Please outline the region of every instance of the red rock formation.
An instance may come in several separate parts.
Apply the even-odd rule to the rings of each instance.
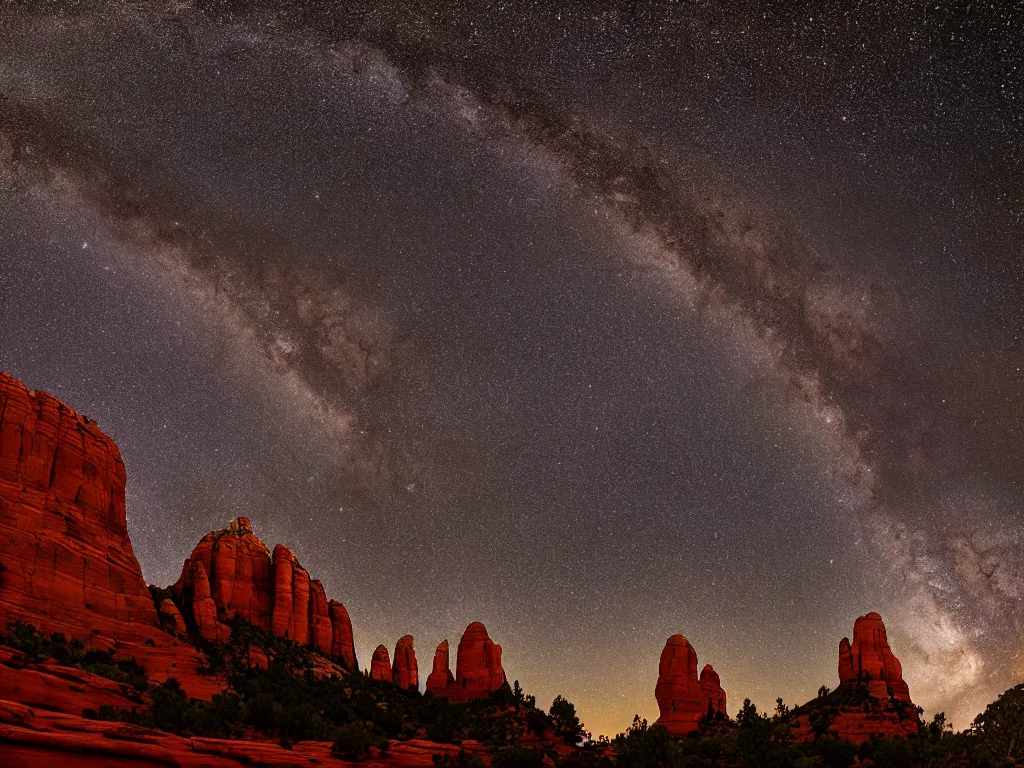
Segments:
[[[655,691],[660,713],[657,724],[662,725],[673,735],[683,735],[696,729],[700,719],[707,714],[709,707],[722,714],[726,714],[726,695],[720,684],[719,676],[710,665],[706,665],[698,679],[697,672],[697,656],[693,647],[683,635],[677,634],[669,638],[661,655],[659,666],[659,675]]]
[[[849,639],[845,637],[840,641],[839,650],[838,672],[840,683],[855,679],[857,675],[853,661],[851,645]]]
[[[843,740],[861,744],[876,735],[888,738],[901,738],[919,733],[920,720],[909,694],[909,688],[903,679],[901,666],[889,646],[884,625],[879,614],[872,612],[858,618],[855,623],[853,644],[845,637],[839,644],[838,667],[840,687],[829,697],[812,701],[797,709],[792,725],[792,732],[796,738],[806,740],[816,737],[810,725],[810,716],[812,712],[831,711],[828,731]]]
[[[393,672],[393,682],[402,688],[412,690],[418,689],[419,682],[418,673],[418,667],[414,647],[414,638],[410,635],[406,635],[399,639],[395,649]]]
[[[176,676],[192,696],[207,696],[220,689],[215,680],[198,676],[197,669],[205,662],[198,653],[162,630],[157,612],[128,537],[125,506],[126,472],[116,445],[91,421],[49,394],[31,391],[8,374],[0,374],[0,628],[17,619],[31,624],[44,633],[60,632],[95,648],[113,649],[118,656],[134,656],[157,681]]]
[[[721,688],[720,677],[711,664],[706,664],[702,670],[699,679],[701,685],[709,694],[714,711],[727,716],[727,700],[725,691]]]
[[[339,661],[350,670],[354,671],[358,669],[358,665],[355,653],[352,627],[348,613],[343,604],[334,600],[329,600],[329,613],[332,626],[332,657]]]
[[[336,659],[350,669],[356,669],[351,623],[342,603],[328,601],[322,583],[312,579],[285,545],[276,545],[272,557],[266,545],[253,533],[250,521],[243,517],[235,520],[224,530],[210,532],[202,539],[185,562],[181,577],[171,589],[177,600],[194,614],[198,612],[204,616],[205,637],[212,636],[209,616],[213,613],[222,624],[235,615],[277,635],[314,648],[325,657]],[[212,604],[194,605],[189,579],[196,566],[203,568],[209,576]]]
[[[230,629],[218,620],[217,606],[212,597],[210,585],[207,574],[202,562],[197,560],[192,562],[185,584],[186,601],[191,605],[194,620],[200,637],[211,642],[226,642],[230,637]]]
[[[220,620],[225,621],[237,615],[253,625],[269,631],[272,598],[271,561],[269,551],[264,543],[252,533],[251,523],[247,518],[241,517],[233,521],[227,529],[207,533],[195,548],[183,567],[182,576],[172,589],[177,598],[181,599],[181,588],[193,562],[202,562],[211,584],[211,595],[217,607]]]
[[[436,695],[444,695],[445,689],[453,686],[455,679],[450,668],[450,656],[448,639],[445,639],[438,645],[434,655],[432,670],[426,681],[426,691]]]
[[[310,643],[318,652],[327,657],[331,656],[333,644],[333,630],[329,612],[329,604],[323,587],[320,581],[313,579],[310,583],[309,618],[310,634]]]
[[[179,736],[133,725],[84,719],[78,716],[32,708],[15,702],[0,700],[0,765],[11,768],[202,768],[242,768],[247,765],[268,768],[289,768],[318,765],[352,768],[355,764],[331,755],[331,742],[299,742],[286,748],[276,742]],[[392,742],[384,754],[372,747],[370,759],[358,764],[367,768],[433,768],[435,755],[454,760],[462,751],[474,756],[486,757],[489,751],[476,741],[464,740],[459,745],[441,744],[414,739],[402,742]]]
[[[378,645],[372,654],[370,674],[371,679],[384,682],[393,682],[393,672],[387,648],[383,645]]]
[[[97,710],[104,705],[125,709],[137,708],[144,704],[144,695],[128,685],[110,680],[73,667],[63,666],[51,659],[39,662],[31,661],[26,655],[7,647],[0,646],[0,698],[15,701],[33,707],[79,715],[86,709]]]
[[[445,674],[446,680],[449,675],[447,656],[447,642],[441,644],[444,648],[443,667],[439,669],[439,655],[443,651],[440,645],[435,655],[434,670],[431,674],[436,684],[428,689],[434,694],[445,697],[452,701],[461,702],[476,698],[485,697],[505,684],[506,678],[501,662],[501,647],[491,641],[485,626],[479,622],[472,622],[463,634],[458,647],[455,678],[452,683],[443,687],[437,687],[441,674]]]
[[[55,630],[96,629],[109,639],[118,625],[136,622],[158,626],[155,608],[128,537],[125,506],[125,470],[117,446],[91,422],[49,394],[31,391],[7,374],[0,374],[0,528],[2,575],[0,579],[0,627],[9,619],[29,615],[38,617]]]
[[[170,599],[164,598],[160,603],[158,611],[162,625],[172,633],[178,636],[187,636],[187,626],[179,610],[174,602]]]
[[[886,630],[880,615],[873,611],[856,619],[852,645],[846,637],[840,642],[839,663],[839,675],[841,684],[859,679],[868,680],[885,681],[892,690],[892,696],[903,701],[910,702],[909,687],[902,677],[902,669],[899,661],[892,652],[887,639]]]

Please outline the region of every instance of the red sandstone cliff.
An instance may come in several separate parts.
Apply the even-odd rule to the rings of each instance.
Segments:
[[[125,505],[126,472],[117,446],[91,421],[51,395],[30,390],[6,373],[0,375],[0,616],[0,628],[17,619],[31,624],[44,633],[60,632],[98,649],[112,649],[120,656],[134,656],[157,681],[175,675],[193,696],[208,696],[220,689],[216,681],[196,675],[203,659],[195,650],[163,629],[128,536]]]
[[[709,707],[720,714],[726,715],[726,692],[721,688],[719,676],[711,665],[706,665],[698,678],[697,671],[697,655],[695,649],[683,635],[677,634],[669,638],[661,655],[659,666],[659,675],[655,691],[660,713],[657,724],[662,725],[673,735],[683,735],[696,729],[700,719],[708,713]]]

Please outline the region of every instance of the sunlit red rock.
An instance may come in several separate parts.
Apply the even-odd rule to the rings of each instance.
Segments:
[[[272,611],[272,624],[271,629],[274,635],[287,638],[292,626],[293,594],[293,571],[296,560],[294,556],[286,546],[279,544],[274,547],[272,560],[273,568],[274,597]]]
[[[410,635],[406,635],[399,639],[396,645],[393,666],[393,682],[402,688],[413,690],[418,689],[419,682],[418,673],[418,667],[414,647],[414,638]]]
[[[0,646],[0,698],[19,702],[28,706],[80,715],[86,709],[96,710],[105,705],[120,708],[129,709],[144,705],[144,695],[132,687],[72,667],[64,666],[51,659],[36,662],[29,659],[26,655],[7,647]]]
[[[432,669],[426,680],[426,690],[435,695],[444,695],[445,690],[453,685],[455,679],[450,668],[450,655],[448,639],[444,639],[437,647],[434,655]]]
[[[673,735],[683,735],[696,729],[701,718],[708,714],[709,707],[720,714],[726,714],[726,695],[720,684],[719,676],[710,665],[706,665],[698,679],[697,670],[697,655],[695,649],[683,635],[677,634],[669,638],[661,655],[659,666],[659,675],[655,691],[655,696],[659,706],[660,714],[657,724],[662,725]]]
[[[308,573],[302,566],[295,562],[292,569],[293,579],[292,608],[290,628],[286,637],[301,645],[310,644],[310,625],[309,621],[310,603],[310,578]]]
[[[393,682],[393,672],[388,650],[384,645],[378,645],[372,655],[371,662],[370,675],[371,679],[383,682]]]
[[[715,711],[723,715],[727,714],[727,704],[726,693],[721,687],[719,674],[715,671],[712,665],[706,664],[702,670],[699,679],[702,686],[709,695],[712,706]]]
[[[155,607],[128,538],[125,505],[125,469],[116,445],[90,420],[47,393],[32,392],[8,374],[0,374],[0,562],[3,568],[0,584],[0,627],[10,618],[35,614],[56,630],[94,628],[106,637],[112,637],[116,625],[135,622],[158,626]]]

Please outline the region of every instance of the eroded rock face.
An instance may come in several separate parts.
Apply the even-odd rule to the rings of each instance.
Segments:
[[[920,727],[920,720],[909,694],[909,688],[903,679],[901,666],[889,646],[884,625],[879,614],[872,612],[856,619],[852,641],[844,637],[839,644],[838,665],[840,685],[829,697],[812,701],[798,709],[791,729],[797,739],[814,739],[816,735],[810,724],[811,712],[820,718],[822,712],[827,712],[829,719],[827,730],[842,740],[860,743],[867,741],[873,736],[900,738],[918,734]]]
[[[230,629],[218,620],[217,606],[212,597],[208,576],[202,562],[197,560],[191,563],[190,569],[185,581],[185,592],[187,603],[191,605],[193,618],[199,634],[203,639],[213,642],[226,642],[230,637]]]
[[[506,679],[501,662],[501,647],[491,640],[485,626],[479,622],[473,622],[467,627],[460,641],[457,652],[456,673],[452,683],[443,687],[433,687],[428,689],[434,694],[459,702],[486,696],[505,685]],[[444,666],[446,677],[451,674],[447,666],[447,642],[443,643],[445,653]],[[440,645],[435,656],[435,672],[439,661],[438,655],[441,651]],[[440,682],[440,673],[435,678],[435,684]]]
[[[80,415],[52,395],[31,391],[8,374],[0,374],[0,563],[0,627],[10,618],[35,617],[36,628],[73,634],[98,629],[103,636],[112,637],[119,626],[135,622],[159,627],[155,608],[128,537],[125,504],[126,472],[117,446],[89,419]]]
[[[117,446],[89,419],[51,395],[31,390],[4,372],[0,376],[0,627],[17,620],[29,623],[45,634],[59,632],[102,650],[112,649],[117,656],[134,656],[156,681],[176,676],[191,696],[210,696],[220,686],[196,673],[205,660],[193,649],[164,631],[128,536],[125,505],[126,472]]]
[[[370,675],[371,679],[383,682],[393,682],[393,672],[388,650],[384,645],[378,645],[372,655],[371,662]]]
[[[284,544],[275,546],[273,552],[254,534],[250,520],[240,516],[224,530],[210,532],[201,540],[183,566],[182,575],[172,589],[177,601],[190,611],[200,634],[207,639],[223,636],[227,630],[225,622],[236,616],[276,635],[313,648],[324,656],[338,661],[354,671],[356,665],[351,624],[347,611],[341,603],[328,600],[322,583],[311,579],[292,552]],[[208,603],[202,588],[198,594],[192,585],[194,580],[203,581],[198,569],[206,571],[210,594]],[[210,616],[215,616],[222,629],[215,629]]]
[[[695,649],[682,634],[670,636],[661,655],[659,666],[659,675],[655,691],[660,713],[657,724],[662,725],[673,735],[683,735],[696,729],[701,718],[708,713],[709,707],[720,714],[726,714],[726,695],[720,684],[720,678],[711,665],[706,665],[698,678],[697,671],[697,655]]]
[[[892,690],[893,697],[903,701],[910,701],[909,687],[902,677],[902,667],[889,645],[884,624],[879,613],[871,612],[858,618],[855,623],[852,644],[846,637],[841,641],[839,656],[839,675],[841,684],[853,681],[857,679],[885,681]]]
[[[310,583],[309,615],[310,637],[310,644],[324,656],[331,657],[333,642],[333,631],[329,611],[329,606],[325,591],[320,581],[313,579]]]
[[[158,612],[162,625],[170,632],[178,636],[183,637],[187,635],[187,626],[179,610],[174,602],[170,599],[165,598],[160,601]]]
[[[340,662],[350,670],[354,671],[358,669],[358,664],[355,653],[352,627],[349,615],[343,604],[334,600],[329,600],[329,614],[332,626],[332,657]]]
[[[443,695],[445,690],[453,685],[455,680],[450,668],[450,653],[448,640],[444,639],[437,647],[434,655],[432,669],[426,681],[426,690],[435,695]]]
[[[247,622],[269,631],[272,599],[271,563],[270,554],[264,543],[252,533],[251,523],[247,518],[241,517],[231,523],[227,529],[208,533],[199,543],[183,566],[182,577],[174,587],[175,595],[180,598],[180,585],[194,562],[201,562],[206,571],[211,585],[211,595],[217,606],[222,622],[239,615]]]
[[[207,768],[290,768],[321,765],[352,768],[356,764],[333,756],[331,742],[301,741],[287,748],[274,741],[260,741],[245,739],[220,739],[178,735],[147,729],[143,731],[134,725],[93,720],[0,699],[0,765],[13,768]],[[456,760],[461,753],[486,758],[490,751],[483,745],[468,739],[457,745],[412,740],[391,742],[386,753],[372,747],[370,759],[361,764],[370,768],[431,768],[441,756],[448,762]]]
[[[393,682],[400,687],[413,690],[418,689],[419,682],[418,673],[418,667],[414,647],[414,638],[410,635],[404,635],[396,644],[393,669]]]

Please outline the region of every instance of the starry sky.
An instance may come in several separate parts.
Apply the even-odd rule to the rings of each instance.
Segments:
[[[1024,487],[1024,8],[1018,3],[366,2],[15,0],[0,10],[0,367],[90,416],[119,444],[128,469],[128,528],[147,580],[167,586],[201,535],[245,514],[267,544],[285,543],[352,615],[359,659],[411,632],[424,669],[436,644],[480,619],[503,647],[505,671],[543,704],[566,695],[595,734],[621,732],[636,713],[654,720],[657,659],[668,635],[681,631],[719,672],[734,712],[745,697],[770,710],[777,695],[796,705],[836,681],[836,646],[861,613],[881,611],[915,702],[963,727],[999,692],[1024,679]]]

